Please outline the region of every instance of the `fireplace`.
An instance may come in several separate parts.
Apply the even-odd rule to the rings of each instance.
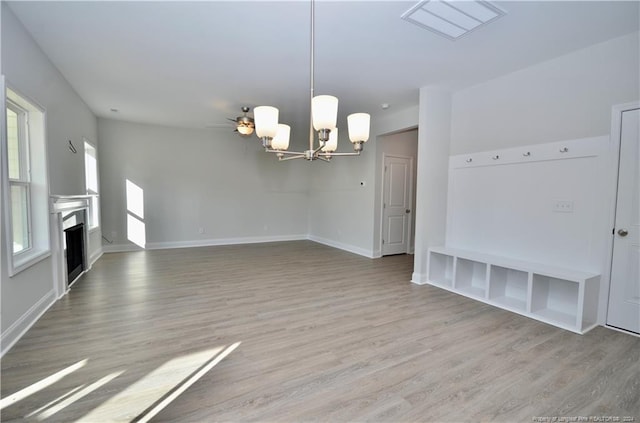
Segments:
[[[67,281],[70,286],[80,274],[84,271],[85,267],[84,259],[85,255],[84,250],[84,223],[80,223],[64,230],[65,235],[67,274]]]
[[[90,264],[88,260],[88,221],[87,214],[91,197],[87,195],[50,195],[50,210],[52,233],[52,253],[54,270],[53,274],[55,291],[58,298],[62,297],[67,292],[73,282],[77,280],[79,276],[90,268]]]

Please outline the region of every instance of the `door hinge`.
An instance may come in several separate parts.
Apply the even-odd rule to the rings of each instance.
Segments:
[[[386,207],[386,203],[383,203],[383,209],[387,208]]]
[[[382,240],[382,244],[385,244],[385,240],[383,238]]]
[[[384,170],[386,173],[387,169],[387,165],[385,165]]]

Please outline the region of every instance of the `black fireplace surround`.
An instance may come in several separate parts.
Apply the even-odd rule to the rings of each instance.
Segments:
[[[68,284],[70,284],[85,270],[84,255],[84,223],[80,223],[64,230],[66,243],[66,253]]]

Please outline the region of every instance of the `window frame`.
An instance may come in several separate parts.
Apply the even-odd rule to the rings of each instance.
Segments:
[[[2,249],[6,259],[8,276],[12,277],[51,256],[50,230],[48,159],[46,132],[46,111],[42,106],[7,83],[4,75],[0,75],[0,110],[3,114],[0,118],[0,148],[2,200],[4,243]],[[8,164],[7,115],[7,106],[9,102],[16,104],[27,112],[28,128],[28,157],[24,157],[27,161],[29,183],[28,202],[28,215],[32,248],[13,254],[13,222]]]
[[[98,154],[97,149],[87,138],[83,137],[83,144],[85,155],[84,157],[85,161],[84,167],[85,173],[85,191],[87,195],[91,197],[89,201],[89,207],[87,219],[88,219],[88,231],[93,232],[100,229],[100,211],[99,192],[100,188],[99,183],[99,175]],[[88,180],[87,155],[92,156],[95,161],[95,177],[97,188],[97,192],[89,188]],[[89,152],[89,148],[92,153]]]
[[[30,253],[33,247],[32,220],[31,193],[31,182],[30,177],[31,173],[29,155],[29,140],[28,111],[9,99],[6,102],[5,119],[6,117],[6,110],[12,110],[18,117],[18,145],[19,175],[18,179],[9,177],[9,170],[7,166],[9,190],[9,197],[11,206],[8,213],[11,219],[11,251],[14,257],[19,258]],[[12,188],[19,185],[25,189],[26,201],[26,214],[27,246],[18,252],[14,251],[13,224],[13,207]]]

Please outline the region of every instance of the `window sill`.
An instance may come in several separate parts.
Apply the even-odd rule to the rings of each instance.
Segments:
[[[9,276],[12,277],[27,269],[52,255],[50,249],[38,249],[40,250],[35,250],[16,256],[12,257],[9,270]]]

